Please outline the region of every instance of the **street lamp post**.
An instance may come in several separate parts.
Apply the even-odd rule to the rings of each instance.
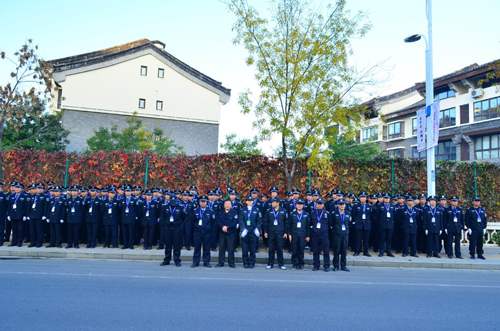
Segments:
[[[429,147],[432,135],[432,120],[430,107],[434,100],[433,75],[433,63],[432,40],[432,0],[426,0],[426,13],[428,24],[428,35],[427,39],[424,35],[418,34],[412,35],[403,40],[407,43],[415,42],[424,37],[426,44],[426,118],[427,140],[427,186],[428,196],[436,194],[435,181],[435,147]]]

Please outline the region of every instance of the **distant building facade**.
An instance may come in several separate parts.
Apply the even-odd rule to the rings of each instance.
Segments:
[[[136,41],[99,51],[58,59],[52,60],[54,81],[59,88],[54,107],[63,110],[62,124],[64,128],[70,131],[67,152],[80,152],[86,148],[86,140],[94,135],[94,130],[115,125],[122,129],[126,126],[125,122],[135,111],[151,132],[155,128],[159,128],[179,145],[184,147],[186,154],[217,154],[221,107],[230,100],[230,89],[226,88],[220,83],[187,65],[164,50],[165,43],[143,39]]]
[[[480,87],[477,82],[485,77],[487,72],[491,72],[490,63],[481,65],[474,64],[450,74],[434,79],[434,100],[440,100],[440,117],[439,144],[436,150],[436,160],[483,161],[500,162],[500,86],[492,86],[496,81],[485,83]],[[425,107],[425,81],[405,90],[385,96],[372,99],[364,103],[372,115],[367,125],[360,130],[358,138],[360,142],[376,141],[390,156],[410,158],[426,158],[426,151],[419,153],[417,149],[417,128],[416,111]]]

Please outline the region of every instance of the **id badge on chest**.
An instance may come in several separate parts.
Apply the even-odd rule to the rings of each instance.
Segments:
[[[362,215],[362,219],[365,220],[366,219],[366,215],[364,212]]]
[[[202,220],[200,219],[198,223],[199,226],[202,226]]]
[[[13,204],[13,209],[17,209],[17,205],[15,204]]]
[[[149,217],[149,211],[147,211],[145,216],[148,217]]]
[[[172,216],[170,216],[170,222],[174,222],[174,217]]]
[[[480,217],[478,217],[477,220],[477,222],[481,222],[482,221]]]
[[[321,229],[321,223],[318,222],[317,225],[317,229]]]
[[[458,221],[457,217],[454,217],[454,223],[457,223]]]
[[[129,213],[129,209],[130,208],[126,207],[125,213]]]
[[[346,227],[343,223],[342,225],[342,231],[345,231],[346,229]]]
[[[432,223],[435,223],[435,217],[432,217],[432,221],[431,219]]]
[[[390,212],[387,212],[387,218],[390,218],[391,215]]]
[[[297,224],[297,228],[301,228],[301,222],[298,222]]]
[[[275,219],[274,221],[274,225],[277,226],[278,224],[278,220]]]
[[[51,212],[55,212],[55,206],[53,206]]]
[[[251,225],[251,221],[249,220],[247,220],[247,226],[250,226]]]
[[[71,210],[72,213],[75,213],[76,209],[75,211],[75,207],[72,207]]]
[[[108,208],[108,214],[112,214],[112,209],[110,208]]]
[[[35,209],[36,207],[36,203],[33,203],[32,208]]]
[[[414,218],[410,217],[409,222],[412,223],[413,223],[413,219]]]

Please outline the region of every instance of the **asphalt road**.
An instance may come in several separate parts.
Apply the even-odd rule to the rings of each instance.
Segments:
[[[235,270],[227,267],[217,269],[200,267],[193,269],[186,262],[179,268],[172,266],[159,267],[159,262],[96,260],[0,258],[0,329],[41,330],[241,330],[324,330],[361,328],[367,330],[401,330],[458,329],[495,330],[499,328],[497,308],[500,291],[500,275],[499,271],[352,267],[351,272],[297,271],[273,269],[266,270],[264,265],[258,265],[252,270],[243,269],[239,264]]]

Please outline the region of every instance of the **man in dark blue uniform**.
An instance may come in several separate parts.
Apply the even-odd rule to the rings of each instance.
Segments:
[[[241,216],[239,221],[241,230],[242,256],[245,269],[254,267],[256,260],[256,249],[258,240],[260,233],[260,229],[262,222],[262,215],[260,205],[256,203],[252,196],[246,197],[246,207],[241,212]]]
[[[423,216],[421,220],[417,220],[417,233],[417,253],[422,253],[426,251],[426,239],[424,221]],[[418,197],[418,203],[415,203],[415,208],[420,209],[422,212],[422,216],[427,205],[427,198],[425,194],[420,194]]]
[[[79,236],[81,224],[84,216],[84,205],[83,200],[78,194],[80,189],[75,185],[70,188],[71,193],[71,197],[65,201],[66,215],[66,221],[68,225],[68,245],[64,248],[72,248],[74,244],[74,248],[79,248]]]
[[[49,223],[51,239],[50,238],[50,243],[46,248],[55,247],[62,248],[62,224],[66,218],[66,214],[65,201],[62,196],[62,187],[56,187],[53,189],[54,195],[49,201],[49,207],[50,207],[47,219],[48,224]]]
[[[183,236],[183,229],[184,223],[187,217],[187,213],[184,209],[182,204],[178,203],[176,196],[171,196],[168,204],[163,207],[161,218],[165,225],[164,227],[165,235],[164,234],[165,242],[165,256],[164,260],[161,264],[161,266],[169,265],[172,258],[172,249],[173,251],[173,257],[176,267],[180,267],[181,263],[180,252],[181,252]]]
[[[440,259],[439,250],[439,236],[442,234],[444,226],[443,221],[443,213],[441,209],[436,206],[436,197],[431,195],[428,199],[429,205],[424,210],[423,217],[424,215],[425,232],[427,239],[427,257],[429,258],[433,256]]]
[[[7,216],[7,220],[12,223],[12,232],[13,232],[11,244],[8,246],[15,246],[22,247],[23,242],[24,238],[24,223],[27,219],[28,203],[28,198],[27,194],[22,191],[24,185],[20,183],[16,182],[14,189],[14,194],[10,196],[8,206]]]
[[[139,206],[139,216],[142,226],[143,230],[144,244],[144,250],[151,250],[153,244],[154,232],[156,224],[159,222],[162,203],[152,198],[153,194],[152,190],[149,189],[145,191],[145,198]]]
[[[43,188],[44,188],[42,183],[38,183],[35,187],[36,193],[32,196],[29,204],[28,205],[28,211],[27,213],[30,224],[31,236],[30,234],[31,242],[28,247],[35,247],[39,248],[43,246],[44,228],[45,221],[47,217],[49,210],[49,199],[43,192]]]
[[[191,249],[193,230],[193,219],[194,215],[193,214],[195,206],[193,202],[189,198],[190,193],[185,189],[182,193],[182,197],[181,206],[186,214],[186,218],[183,225],[184,227],[184,245],[189,252]]]
[[[421,221],[420,220],[423,216],[422,210],[413,206],[414,200],[410,195],[406,199],[406,205],[402,213],[402,226],[404,235],[402,249],[403,255],[401,256],[406,257],[409,252],[411,256],[418,258],[417,251],[417,243],[416,245],[417,237],[418,225]]]
[[[223,267],[225,262],[225,253],[227,248],[228,254],[228,263],[231,268],[235,268],[234,251],[235,237],[237,232],[237,225],[239,220],[240,214],[240,210],[237,208],[233,208],[233,202],[228,199],[224,201],[224,209],[220,210],[216,218],[217,222],[217,226],[220,231],[219,234],[219,261],[216,267]]]
[[[102,221],[102,215],[104,211],[104,202],[98,198],[97,193],[97,188],[92,185],[88,188],[90,193],[85,202],[85,220],[87,232],[87,243],[86,248],[95,248],[97,243],[97,236],[99,225]]]
[[[453,258],[453,251],[452,246],[454,242],[455,245],[455,256],[460,259],[462,259],[460,245],[462,231],[464,230],[464,213],[462,208],[458,206],[459,197],[453,196],[450,199],[450,206],[445,210],[444,217],[446,239],[445,242],[447,246],[446,250],[449,259]]]
[[[214,212],[215,215],[217,215],[219,211],[223,208],[222,205],[223,204],[220,199],[216,199],[218,196],[216,190],[210,190],[208,193],[208,198],[207,207]],[[217,227],[217,225],[215,221],[212,225],[211,240],[211,251],[216,252],[216,250],[218,242],[218,236],[219,230]]]
[[[476,252],[479,259],[485,260],[483,253],[483,239],[486,232],[487,222],[487,215],[484,209],[480,205],[480,197],[475,197],[472,203],[473,205],[467,209],[465,216],[465,225],[467,226],[469,235],[470,236],[469,243],[469,251],[471,259],[475,259]]]
[[[8,201],[7,196],[3,191],[3,184],[4,183],[0,182],[0,247],[3,246],[5,237],[7,236],[7,234],[5,230],[6,229],[5,224],[6,226],[5,220],[6,220],[8,205]]]
[[[132,187],[128,184],[124,189],[124,197],[120,201],[120,210],[121,220],[123,231],[123,245],[122,249],[134,249],[135,234],[135,230],[136,222],[138,219],[139,214],[140,202],[138,198],[132,195]]]
[[[392,235],[394,227],[394,218],[395,210],[393,206],[390,201],[391,196],[386,192],[383,196],[383,203],[379,204],[374,214],[375,218],[377,221],[379,229],[379,257],[383,257],[385,251],[389,257],[394,257],[391,251]]]
[[[300,269],[305,271],[304,253],[305,245],[306,245],[307,229],[308,224],[311,224],[310,216],[308,212],[304,210],[304,201],[300,199],[296,203],[296,210],[292,211],[289,215],[288,239],[290,240],[292,247],[292,255],[291,259],[292,265],[292,270]]]
[[[274,264],[275,252],[277,255],[279,267],[283,270],[287,270],[284,264],[283,251],[283,241],[287,238],[288,228],[288,215],[285,209],[281,207],[281,200],[277,197],[272,199],[272,207],[265,212],[263,221],[264,237],[268,238],[269,248],[269,252],[268,263],[266,267],[268,269],[273,268]]]
[[[198,267],[200,262],[202,245],[203,247],[203,258],[204,266],[211,269],[210,259],[211,261],[210,248],[212,228],[216,220],[216,215],[214,211],[207,207],[208,197],[204,195],[197,198],[199,206],[193,211],[194,219],[194,245],[193,262],[191,267]]]
[[[371,257],[368,250],[369,248],[369,241],[371,226],[372,206],[366,202],[367,198],[367,193],[362,191],[359,195],[360,203],[356,204],[352,209],[352,227],[357,233],[355,237],[356,238],[355,251],[354,256],[358,256],[363,248],[363,254],[366,256]],[[363,241],[363,247],[361,246],[361,241]]]
[[[113,248],[118,248],[118,226],[120,218],[120,208],[119,201],[116,197],[116,188],[109,188],[107,191],[107,197],[104,201],[103,223],[105,230],[105,237],[104,248],[109,248],[112,243]]]
[[[334,244],[334,257],[333,259],[334,271],[338,271],[340,263],[341,270],[347,272],[351,271],[347,267],[347,247],[349,235],[349,225],[352,220],[351,213],[345,209],[346,203],[344,200],[341,199],[336,202],[337,207],[337,211],[336,209],[331,216],[332,224],[332,229]]]
[[[316,209],[312,215],[311,220],[307,227],[306,241],[310,243],[311,249],[313,253],[313,271],[318,271],[320,266],[320,254],[323,253],[324,265],[324,270],[328,273],[330,265],[330,249],[329,234],[332,227],[332,220],[330,212],[326,210],[324,200],[320,198],[316,202]]]

